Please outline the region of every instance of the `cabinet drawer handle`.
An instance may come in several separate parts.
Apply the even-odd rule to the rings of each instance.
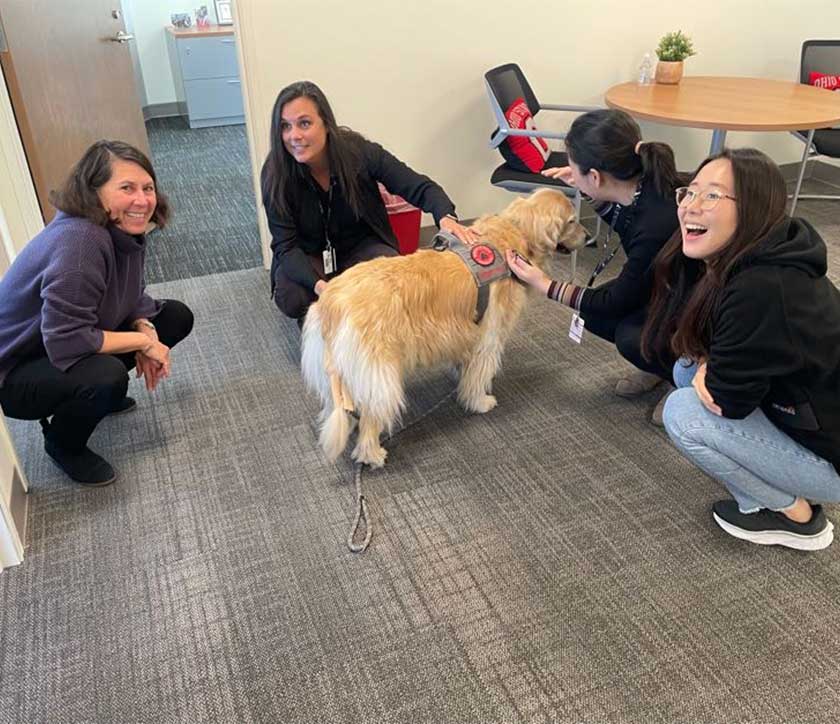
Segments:
[[[239,84],[242,82],[239,80],[228,80],[227,83],[230,84]]]
[[[220,42],[222,43],[231,44],[235,42],[235,40],[233,39],[222,39]]]

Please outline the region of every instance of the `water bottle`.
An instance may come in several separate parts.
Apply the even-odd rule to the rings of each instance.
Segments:
[[[639,85],[644,85],[651,84],[653,80],[653,67],[652,58],[650,53],[646,53],[639,68],[638,81]]]

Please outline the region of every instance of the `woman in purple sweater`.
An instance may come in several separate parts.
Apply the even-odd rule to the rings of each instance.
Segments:
[[[63,188],[50,197],[58,212],[54,220],[29,242],[0,281],[0,405],[7,417],[41,421],[47,455],[78,484],[96,486],[111,484],[118,476],[112,465],[87,447],[88,439],[99,422],[107,415],[132,409],[136,402],[127,396],[128,372],[133,367],[151,391],[170,373],[170,348],[186,337],[192,329],[193,315],[187,306],[176,300],[157,301],[144,292],[145,231],[150,221],[163,228],[170,213],[166,198],[156,190],[156,175],[146,155],[129,145],[115,141],[99,141],[88,149],[72,171]]]

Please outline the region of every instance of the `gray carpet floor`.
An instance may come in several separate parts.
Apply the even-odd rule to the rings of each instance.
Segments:
[[[147,282],[154,283],[262,266],[261,250],[247,140],[244,124],[191,130],[183,117],[148,120],[147,127],[152,157],[160,189],[168,195],[173,212],[171,223],[165,229],[150,233],[146,267]]]
[[[173,376],[152,396],[133,384],[138,410],[103,422],[91,442],[119,467],[122,478],[108,489],[84,490],[69,484],[43,457],[36,425],[10,421],[32,488],[26,561],[0,576],[0,722],[11,722],[813,722],[834,720],[840,707],[840,543],[814,555],[744,544],[725,535],[711,520],[709,505],[723,494],[720,486],[686,462],[647,420],[658,394],[630,402],[612,396],[612,385],[624,367],[610,346],[589,336],[580,347],[567,340],[568,312],[535,298],[511,341],[495,388],[500,406],[485,416],[469,416],[450,399],[425,415],[453,386],[444,372],[428,372],[411,383],[407,429],[389,442],[389,464],[364,479],[375,531],[369,552],[354,556],[344,546],[352,515],[351,467],[347,458],[327,465],[315,444],[316,400],[302,390],[298,369],[299,337],[295,324],[279,319],[268,298],[266,272],[252,269],[156,285],[154,294],[183,298],[196,311],[196,332],[174,351]],[[840,232],[836,206],[809,202],[801,208],[830,241],[833,277],[840,273]],[[580,274],[591,269],[599,252],[586,250]],[[840,509],[830,506],[829,516],[840,525]]]

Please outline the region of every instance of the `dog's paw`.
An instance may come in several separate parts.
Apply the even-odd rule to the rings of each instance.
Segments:
[[[469,402],[467,406],[469,410],[479,414],[483,414],[488,412],[497,406],[497,400],[495,396],[491,395],[485,395],[475,400]]]
[[[380,468],[384,466],[387,456],[387,452],[382,446],[372,448],[367,448],[361,451],[358,447],[353,450],[352,457],[357,462],[369,465],[372,468]]]

